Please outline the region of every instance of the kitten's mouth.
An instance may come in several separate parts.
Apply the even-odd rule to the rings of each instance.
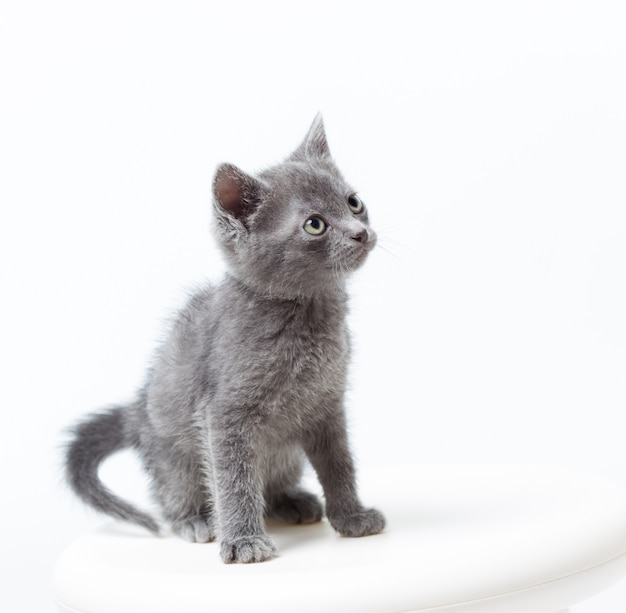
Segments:
[[[376,244],[376,237],[373,235],[366,240],[367,241],[355,243],[352,247],[351,252],[346,259],[346,263],[349,270],[355,270],[361,266],[365,261],[370,252],[372,251]]]

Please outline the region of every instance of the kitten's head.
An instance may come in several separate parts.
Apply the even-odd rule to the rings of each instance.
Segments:
[[[343,286],[346,275],[361,266],[376,242],[376,236],[369,224],[367,209],[353,188],[348,185],[333,162],[328,146],[321,118],[318,114],[301,145],[283,162],[253,177],[230,164],[222,164],[216,171],[213,187],[218,239],[227,257],[234,276],[260,293],[273,296],[291,298],[320,295],[334,291]]]

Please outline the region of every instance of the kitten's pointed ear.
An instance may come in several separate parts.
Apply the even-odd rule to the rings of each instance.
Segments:
[[[331,159],[331,154],[326,137],[322,115],[318,112],[308,132],[303,141],[295,151],[291,155],[288,159],[293,160],[320,159]]]
[[[230,216],[236,219],[244,221],[249,215],[255,211],[262,197],[262,184],[258,181],[232,164],[222,164],[217,169],[213,183],[213,191],[216,205]]]

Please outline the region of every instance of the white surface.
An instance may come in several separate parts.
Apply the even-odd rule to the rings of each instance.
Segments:
[[[199,613],[207,610],[228,613],[256,611],[279,612],[390,613],[414,611],[429,613],[446,606],[451,613],[552,613],[574,604],[617,582],[626,572],[626,494],[608,482],[590,474],[535,467],[471,466],[414,466],[370,473],[362,480],[365,499],[380,505],[388,517],[389,527],[382,535],[359,539],[339,538],[326,523],[309,526],[289,526],[272,522],[269,528],[279,547],[280,557],[258,565],[224,565],[219,558],[217,544],[192,545],[174,537],[157,539],[138,529],[112,524],[82,538],[69,547],[57,566],[55,582],[58,600],[71,610],[93,613]]]
[[[108,2],[0,0],[0,482],[0,561],[6,610],[53,611],[49,578],[54,561],[68,543],[103,521],[70,496],[60,484],[61,429],[88,411],[130,398],[140,383],[166,316],[191,284],[221,275],[222,265],[208,233],[210,181],[216,163],[229,160],[251,171],[283,157],[302,137],[316,111],[323,111],[332,152],[369,207],[382,243],[353,284],[352,321],[356,347],[349,407],[353,444],[362,469],[393,462],[534,462],[595,470],[626,488],[624,429],[626,353],[626,113],[626,4],[620,0],[353,2],[221,2],[114,0]],[[626,581],[571,613],[623,613],[626,608]],[[111,485],[132,495],[146,482],[126,463]]]

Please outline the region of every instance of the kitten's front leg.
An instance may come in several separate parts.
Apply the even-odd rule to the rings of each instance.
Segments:
[[[336,531],[345,536],[356,537],[371,535],[381,532],[385,526],[384,516],[376,509],[364,509],[358,498],[353,460],[349,451],[343,410],[339,402],[336,412],[315,431],[305,443],[305,449],[323,488],[326,501],[326,514],[330,523]]]
[[[228,427],[213,429],[211,433],[211,452],[217,492],[217,508],[221,537],[221,557],[225,563],[245,563],[260,562],[271,558],[276,552],[276,548],[264,528],[264,500],[259,468],[254,450],[253,438],[242,423]]]

